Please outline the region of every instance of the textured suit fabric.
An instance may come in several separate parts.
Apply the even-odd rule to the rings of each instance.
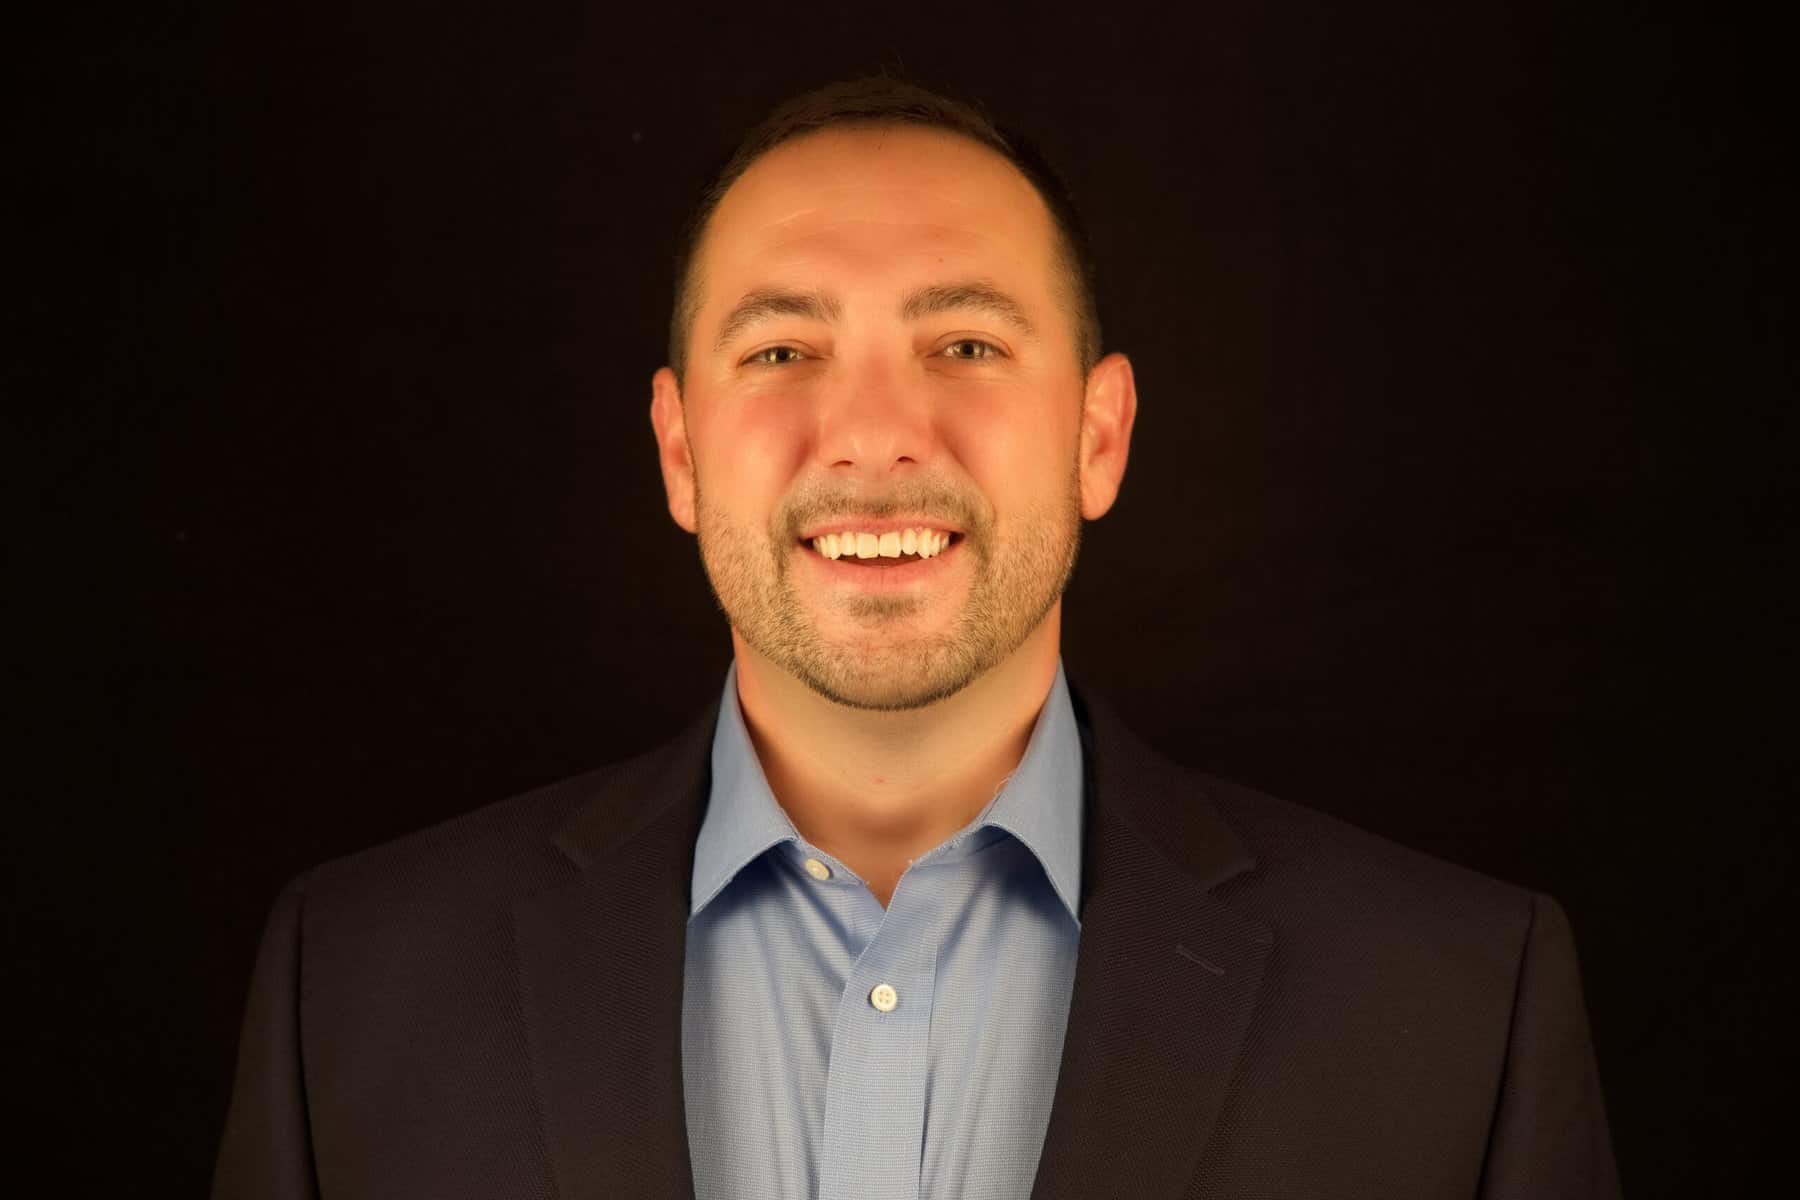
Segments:
[[[1154,754],[1071,679],[1086,761],[1080,946],[1064,1050],[1032,1197],[1612,1197],[1618,1189],[1568,920],[1553,900],[1397,846],[1318,813],[1182,769]],[[254,975],[214,1191],[215,1197],[691,1197],[692,1185],[681,1082],[680,1019],[689,873],[704,805],[716,704],[673,741],[639,758],[505,802],[303,874],[276,901]]]

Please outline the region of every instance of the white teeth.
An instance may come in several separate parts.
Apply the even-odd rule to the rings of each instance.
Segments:
[[[945,532],[920,527],[876,534],[845,531],[820,535],[811,540],[811,545],[817,553],[830,559],[852,556],[862,559],[879,557],[896,558],[906,554],[914,554],[923,558],[935,557],[948,545],[951,535]]]

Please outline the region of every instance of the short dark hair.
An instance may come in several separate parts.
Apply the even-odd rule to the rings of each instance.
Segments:
[[[998,153],[1023,174],[1047,205],[1055,233],[1058,264],[1064,277],[1078,358],[1084,375],[1099,358],[1101,342],[1094,260],[1088,236],[1067,183],[1030,139],[1000,125],[975,106],[903,80],[882,75],[831,84],[785,101],[747,133],[723,166],[715,172],[683,228],[675,260],[675,290],[669,332],[669,360],[679,383],[685,380],[687,348],[699,307],[693,262],[706,227],[726,192],[757,160],[783,143],[829,128],[910,125],[942,130],[970,139]]]

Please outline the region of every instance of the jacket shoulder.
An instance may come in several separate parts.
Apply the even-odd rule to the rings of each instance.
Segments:
[[[317,947],[341,938],[403,941],[453,927],[468,929],[504,912],[517,897],[553,884],[574,869],[551,842],[556,829],[585,801],[603,794],[620,769],[616,763],[531,790],[312,867],[287,886],[299,898],[305,942]]]
[[[446,926],[510,908],[516,899],[569,879],[580,866],[558,842],[558,834],[576,821],[602,822],[627,834],[656,807],[658,774],[678,747],[667,741],[639,754],[496,802],[391,840],[323,863],[302,874],[289,887],[302,896],[308,929]]]
[[[1454,948],[1507,946],[1510,954],[1519,950],[1537,901],[1532,892],[1382,837],[1320,811],[1191,768],[1141,740],[1104,696],[1071,682],[1070,689],[1083,730],[1084,748],[1101,801],[1171,862],[1206,880],[1213,894],[1241,912],[1297,939],[1346,945],[1380,931],[1429,952],[1433,942]]]
[[[672,736],[636,755],[500,801],[378,845],[321,864],[295,878],[283,894],[297,915],[303,939],[316,948],[335,943],[390,950],[403,957],[501,928],[520,899],[567,882],[598,857],[623,848],[672,810],[689,819],[706,780],[718,702],[712,701]]]
[[[1318,810],[1215,777],[1196,774],[1195,782],[1256,859],[1253,868],[1221,886],[1220,895],[1280,925],[1319,939],[1395,938],[1454,958],[1472,953],[1514,962],[1541,898],[1531,890],[1401,844]]]

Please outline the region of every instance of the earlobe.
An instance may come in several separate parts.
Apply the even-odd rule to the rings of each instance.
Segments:
[[[658,456],[670,513],[677,524],[690,533],[696,532],[694,472],[691,449],[686,430],[686,416],[677,379],[670,368],[662,367],[653,376],[650,415],[658,447]]]
[[[1084,400],[1078,465],[1079,469],[1082,516],[1092,521],[1104,515],[1116,500],[1126,466],[1137,403],[1134,375],[1128,358],[1115,352],[1102,358],[1089,373]]]

